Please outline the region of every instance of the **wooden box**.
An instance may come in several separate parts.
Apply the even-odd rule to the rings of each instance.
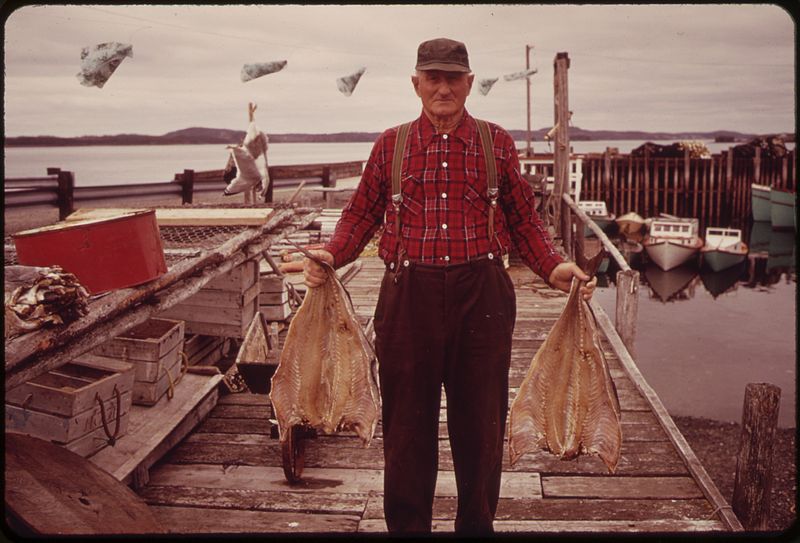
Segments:
[[[127,432],[132,396],[134,370],[133,365],[119,362],[91,360],[91,356],[84,355],[60,367],[38,376],[6,393],[5,416],[5,429],[52,441],[85,457],[91,455],[109,444],[108,432],[117,440]]]
[[[260,278],[259,310],[266,321],[285,321],[291,314],[291,308],[289,304],[289,296],[288,289],[285,278],[274,274],[262,274]]]
[[[255,260],[248,260],[230,271],[212,280],[197,293],[178,304],[160,313],[159,317],[185,321],[185,333],[214,336],[243,338],[253,317],[258,310],[258,299],[260,288],[258,277],[258,267]]]
[[[181,375],[181,364],[184,341],[184,322],[180,321],[156,318],[152,318],[92,350],[93,355],[132,363],[135,368],[135,378],[133,388],[133,403],[139,405],[153,405],[169,390],[171,382],[174,387]]]

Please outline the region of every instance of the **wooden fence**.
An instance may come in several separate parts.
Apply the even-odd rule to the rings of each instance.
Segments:
[[[605,153],[584,155],[581,200],[605,200],[609,211],[619,215],[633,211],[645,217],[655,216],[662,212],[685,217],[697,217],[703,225],[741,223],[749,217],[751,210],[751,182],[796,191],[796,153],[792,151],[785,157],[776,159],[762,158],[758,148],[753,158],[734,158],[731,149],[708,158],[690,158],[688,152],[681,158],[655,158]]]
[[[222,192],[226,185],[235,175],[235,171],[218,170],[202,171],[186,170],[175,175],[172,181],[164,182],[93,186],[75,186],[75,176],[73,172],[63,171],[59,168],[47,168],[47,176],[39,178],[4,178],[4,205],[8,208],[48,205],[58,207],[60,221],[73,212],[76,203],[110,199],[126,199],[148,196],[167,196],[180,197],[183,203],[193,203],[193,194],[201,192]],[[337,163],[270,166],[268,170],[273,188],[296,186],[303,181],[308,185],[320,185],[324,187],[334,187],[337,179],[362,175],[363,161],[350,161]],[[271,188],[266,200],[271,202]]]

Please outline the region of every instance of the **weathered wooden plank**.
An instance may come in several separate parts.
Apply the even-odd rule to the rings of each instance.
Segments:
[[[494,529],[496,533],[513,532],[534,533],[538,532],[553,533],[582,533],[663,532],[711,532],[724,531],[724,526],[717,521],[693,520],[695,521],[667,520],[627,521],[622,520],[608,521],[546,521],[522,520],[520,521],[494,521]],[[386,532],[385,520],[372,519],[361,521],[358,526],[358,533],[382,533]],[[452,532],[454,528],[452,520],[433,520],[432,529],[433,533]]]
[[[628,498],[679,499],[700,498],[704,497],[702,492],[695,482],[691,477],[594,477],[572,476],[542,476],[543,495],[549,497],[612,498]]]
[[[576,521],[595,520],[599,521],[606,520],[707,520],[713,510],[707,500],[699,499],[674,500],[670,499],[584,499],[568,498],[550,499],[516,497],[499,499],[495,521],[524,520],[572,520]],[[455,518],[457,510],[457,499],[450,497],[435,497],[433,507],[433,518],[440,520]],[[384,519],[383,495],[371,495],[363,514],[362,519]]]
[[[187,373],[176,388],[174,397],[170,400],[165,397],[153,407],[132,406],[128,435],[113,447],[107,447],[90,458],[92,462],[110,473],[119,480],[127,483],[131,481],[134,470],[143,466],[149,468],[170,449],[188,434],[213,407],[216,403],[217,395],[217,386],[222,379],[221,375],[209,377]]]
[[[188,465],[162,465],[152,471],[150,485],[163,486],[181,485],[214,488],[227,488],[269,490],[277,491],[291,489],[298,492],[363,494],[371,492],[383,493],[383,471],[378,469],[310,468],[304,470],[302,479],[298,484],[290,486],[285,479],[282,468],[266,466],[245,466],[239,465],[223,466],[212,464],[192,464]],[[503,477],[501,484],[501,497],[524,497],[533,498],[541,495],[541,484],[539,475],[535,473],[510,473]],[[439,496],[457,496],[454,471],[439,471],[435,493]]]
[[[168,226],[217,226],[230,225],[259,226],[265,224],[273,209],[267,208],[156,208],[156,218],[159,225]],[[93,220],[118,216],[128,214],[138,209],[131,208],[98,208],[94,209],[80,209],[69,215],[65,220],[72,221]]]
[[[164,506],[195,507],[236,510],[299,512],[319,514],[333,514],[360,515],[364,512],[369,494],[315,493],[300,493],[288,491],[269,491],[249,489],[227,489],[184,486],[149,486],[138,492],[148,505]]]
[[[152,511],[161,524],[167,527],[169,533],[180,534],[219,534],[320,533],[347,533],[356,531],[360,517],[353,515],[311,515],[303,513],[296,513],[261,511],[245,511],[220,509],[152,506]]]
[[[232,394],[225,394],[221,395],[218,402],[218,406],[227,405],[269,405],[269,396],[266,394],[244,393],[236,393]]]
[[[250,419],[254,418],[259,419],[270,419],[271,411],[269,404],[265,405],[237,405],[233,404],[231,405],[218,405],[210,415],[209,420],[218,419],[246,418]]]

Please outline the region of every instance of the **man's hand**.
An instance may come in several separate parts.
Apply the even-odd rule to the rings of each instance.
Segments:
[[[591,278],[580,269],[575,263],[569,262],[563,262],[555,267],[551,273],[549,279],[549,283],[553,286],[565,292],[569,292],[571,286],[572,278],[575,277],[582,281],[588,281],[585,285],[581,287],[580,291],[584,300],[590,300],[597,284],[597,277]]]
[[[328,276],[324,268],[310,258],[306,257],[303,260],[304,283],[310,288],[315,288],[321,285],[327,280]],[[320,249],[309,251],[315,256],[332,266],[334,262],[334,258],[332,254],[325,250]]]

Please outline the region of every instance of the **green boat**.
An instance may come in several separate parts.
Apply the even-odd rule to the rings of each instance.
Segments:
[[[772,228],[780,230],[785,229],[796,229],[795,209],[796,191],[774,188],[770,192],[770,215]]]
[[[706,234],[704,244],[701,250],[703,265],[716,272],[732,267],[742,262],[746,259],[748,252],[748,246],[742,240],[741,229],[710,227],[706,229]]]
[[[754,221],[759,222],[771,222],[771,200],[770,202],[771,187],[769,186],[752,183],[751,186],[751,208]]]

